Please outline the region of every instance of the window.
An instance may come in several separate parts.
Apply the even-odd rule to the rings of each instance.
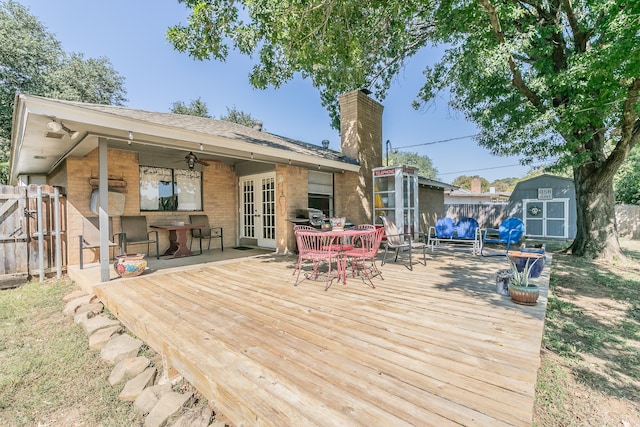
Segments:
[[[197,171],[141,166],[140,171],[140,211],[202,211],[202,179],[201,172]]]
[[[322,210],[326,217],[333,217],[333,174],[321,172],[311,171],[310,169],[308,179],[308,207]]]

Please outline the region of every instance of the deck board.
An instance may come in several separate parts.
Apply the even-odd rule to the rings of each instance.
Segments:
[[[349,276],[346,285],[335,283],[325,292],[323,281],[304,281],[294,287],[294,257],[267,256],[235,262],[201,264],[178,272],[161,273],[108,283],[96,288],[96,293],[125,326],[161,354],[230,420],[239,425],[439,425],[530,425],[546,302],[546,291],[534,307],[517,306],[495,292],[495,270],[507,267],[504,258],[485,258],[447,251],[431,255],[426,266],[416,265],[411,272],[400,263],[382,266],[383,278],[374,278],[375,290],[360,279]],[[549,263],[540,281],[548,284]]]

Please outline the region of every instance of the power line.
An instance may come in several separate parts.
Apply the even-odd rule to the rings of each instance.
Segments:
[[[459,137],[442,140],[435,141],[424,143],[417,144],[398,147],[391,147],[395,149],[395,150],[403,148],[408,148],[420,146],[430,145],[447,142],[458,140],[460,140],[475,137],[480,135],[478,134],[473,134],[475,135],[470,135]]]
[[[491,167],[468,170],[453,172],[442,173],[438,173],[438,175],[443,175],[462,174],[464,173],[480,171],[497,169],[509,167],[520,166],[525,166],[519,163],[517,164],[506,165]],[[537,166],[543,164],[543,162],[539,162],[537,163],[533,163],[526,166]]]

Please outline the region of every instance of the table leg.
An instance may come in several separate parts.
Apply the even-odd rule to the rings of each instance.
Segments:
[[[169,230],[169,240],[170,244],[168,248],[164,253],[163,256],[173,255],[174,254],[178,251],[179,247],[178,245],[176,231],[174,230]]]
[[[172,231],[170,235],[170,240],[173,233],[175,240],[175,244],[177,248],[173,254],[173,258],[177,258],[190,256],[194,255],[188,247],[186,243],[187,241],[187,229],[181,229],[177,231],[177,237],[175,231]]]

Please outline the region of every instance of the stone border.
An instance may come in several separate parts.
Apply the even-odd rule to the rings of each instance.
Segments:
[[[118,398],[124,402],[131,402],[138,413],[144,416],[144,427],[229,427],[225,422],[218,421],[211,407],[207,404],[203,404],[199,394],[193,386],[180,377],[170,380],[162,366],[161,356],[156,354],[141,341],[130,334],[120,322],[109,317],[104,311],[104,306],[95,295],[90,295],[79,289],[66,295],[63,299],[66,304],[63,313],[67,316],[73,316],[75,323],[80,324],[88,335],[90,350],[99,351],[103,360],[113,366],[108,382],[112,386],[123,386]],[[153,352],[154,361],[140,354]]]

